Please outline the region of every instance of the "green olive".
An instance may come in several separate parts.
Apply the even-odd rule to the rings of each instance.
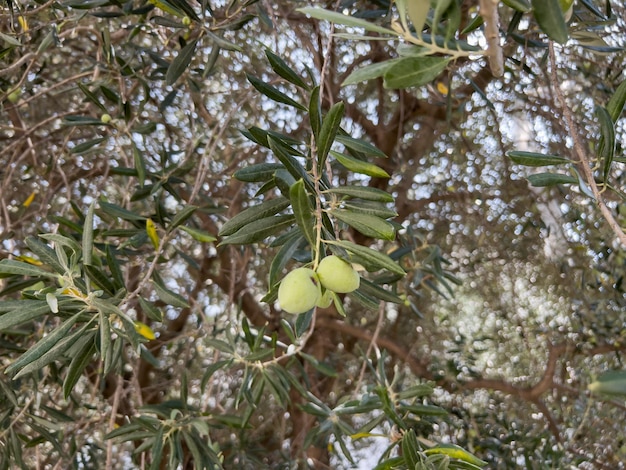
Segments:
[[[281,282],[278,292],[278,301],[282,310],[292,314],[300,314],[308,311],[315,307],[321,298],[321,288],[318,277],[313,270],[306,268],[297,268],[286,275]]]
[[[322,285],[329,290],[338,293],[348,293],[358,289],[360,282],[360,276],[352,267],[349,263],[334,255],[323,258],[316,271]]]

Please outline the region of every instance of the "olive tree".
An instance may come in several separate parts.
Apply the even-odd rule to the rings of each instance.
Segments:
[[[463,468],[533,466],[615,468],[623,459],[622,405],[609,394],[624,394],[624,374],[619,372],[624,322],[622,199],[623,125],[620,119],[626,98],[623,70],[623,4],[596,1],[370,1],[316,2],[72,0],[65,2],[8,2],[2,13],[2,149],[0,338],[2,345],[0,439],[2,467],[125,468]]]

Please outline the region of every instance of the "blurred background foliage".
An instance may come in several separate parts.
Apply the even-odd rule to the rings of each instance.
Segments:
[[[626,341],[623,244],[588,185],[598,184],[603,203],[618,225],[624,226],[624,87],[626,11],[622,2],[605,0],[480,2],[464,0],[415,2],[409,21],[418,24],[415,4],[428,13],[417,37],[439,39],[445,50],[432,56],[446,66],[423,83],[391,85],[387,76],[341,86],[357,69],[410,55],[408,43],[384,32],[320,21],[297,9],[312,6],[339,12],[388,30],[409,3],[384,0],[278,1],[5,0],[0,11],[0,296],[0,468],[374,468],[381,457],[381,468],[478,468],[623,468],[626,455],[623,396],[593,395],[587,388],[603,372],[621,368]],[[370,177],[331,160],[329,187],[353,185],[387,191],[395,200],[396,239],[383,241],[344,226],[343,238],[393,257],[408,273],[402,280],[385,273],[368,278],[387,290],[370,298],[345,297],[345,318],[333,306],[299,318],[284,315],[268,294],[271,264],[280,249],[280,237],[242,245],[220,244],[219,230],[228,219],[282,192],[280,178],[233,178],[234,173],[260,163],[277,163],[274,150],[253,141],[271,131],[276,140],[303,150],[311,143],[311,95],[317,83],[323,115],[343,101],[342,129],[350,136],[377,147],[388,157],[367,156],[391,177]],[[563,178],[533,185],[544,171],[511,151],[568,158]],[[311,251],[299,245],[279,273],[310,260]],[[495,20],[499,46],[494,50],[484,29]],[[462,42],[475,51],[449,60]],[[594,169],[595,183],[585,179],[584,166]],[[576,142],[582,142],[587,161],[575,152]],[[502,55],[501,69],[485,58]]]

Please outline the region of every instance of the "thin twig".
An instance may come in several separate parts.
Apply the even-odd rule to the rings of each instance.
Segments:
[[[575,155],[579,162],[585,181],[590,188],[598,206],[603,216],[622,245],[626,246],[626,235],[615,218],[613,214],[606,204],[602,194],[596,183],[592,168],[580,135],[579,129],[574,120],[573,113],[567,104],[561,88],[557,75],[557,64],[553,41],[549,41],[550,73],[550,83],[560,106],[572,139]]]
[[[361,368],[358,380],[354,389],[353,388],[355,397],[358,395],[360,389],[363,382],[365,373],[369,359],[369,357],[373,349],[378,347],[377,344],[380,333],[382,329],[384,317],[385,309],[385,302],[381,301],[379,305],[378,318],[376,328],[372,336],[367,349]]]

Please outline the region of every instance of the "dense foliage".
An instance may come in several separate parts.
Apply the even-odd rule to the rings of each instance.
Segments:
[[[620,356],[626,348],[624,136],[626,10],[622,2],[595,0],[340,0],[335,2],[234,0],[66,0],[6,0],[0,13],[0,361],[0,468],[443,468],[623,468],[626,452],[623,418],[626,381]]]

